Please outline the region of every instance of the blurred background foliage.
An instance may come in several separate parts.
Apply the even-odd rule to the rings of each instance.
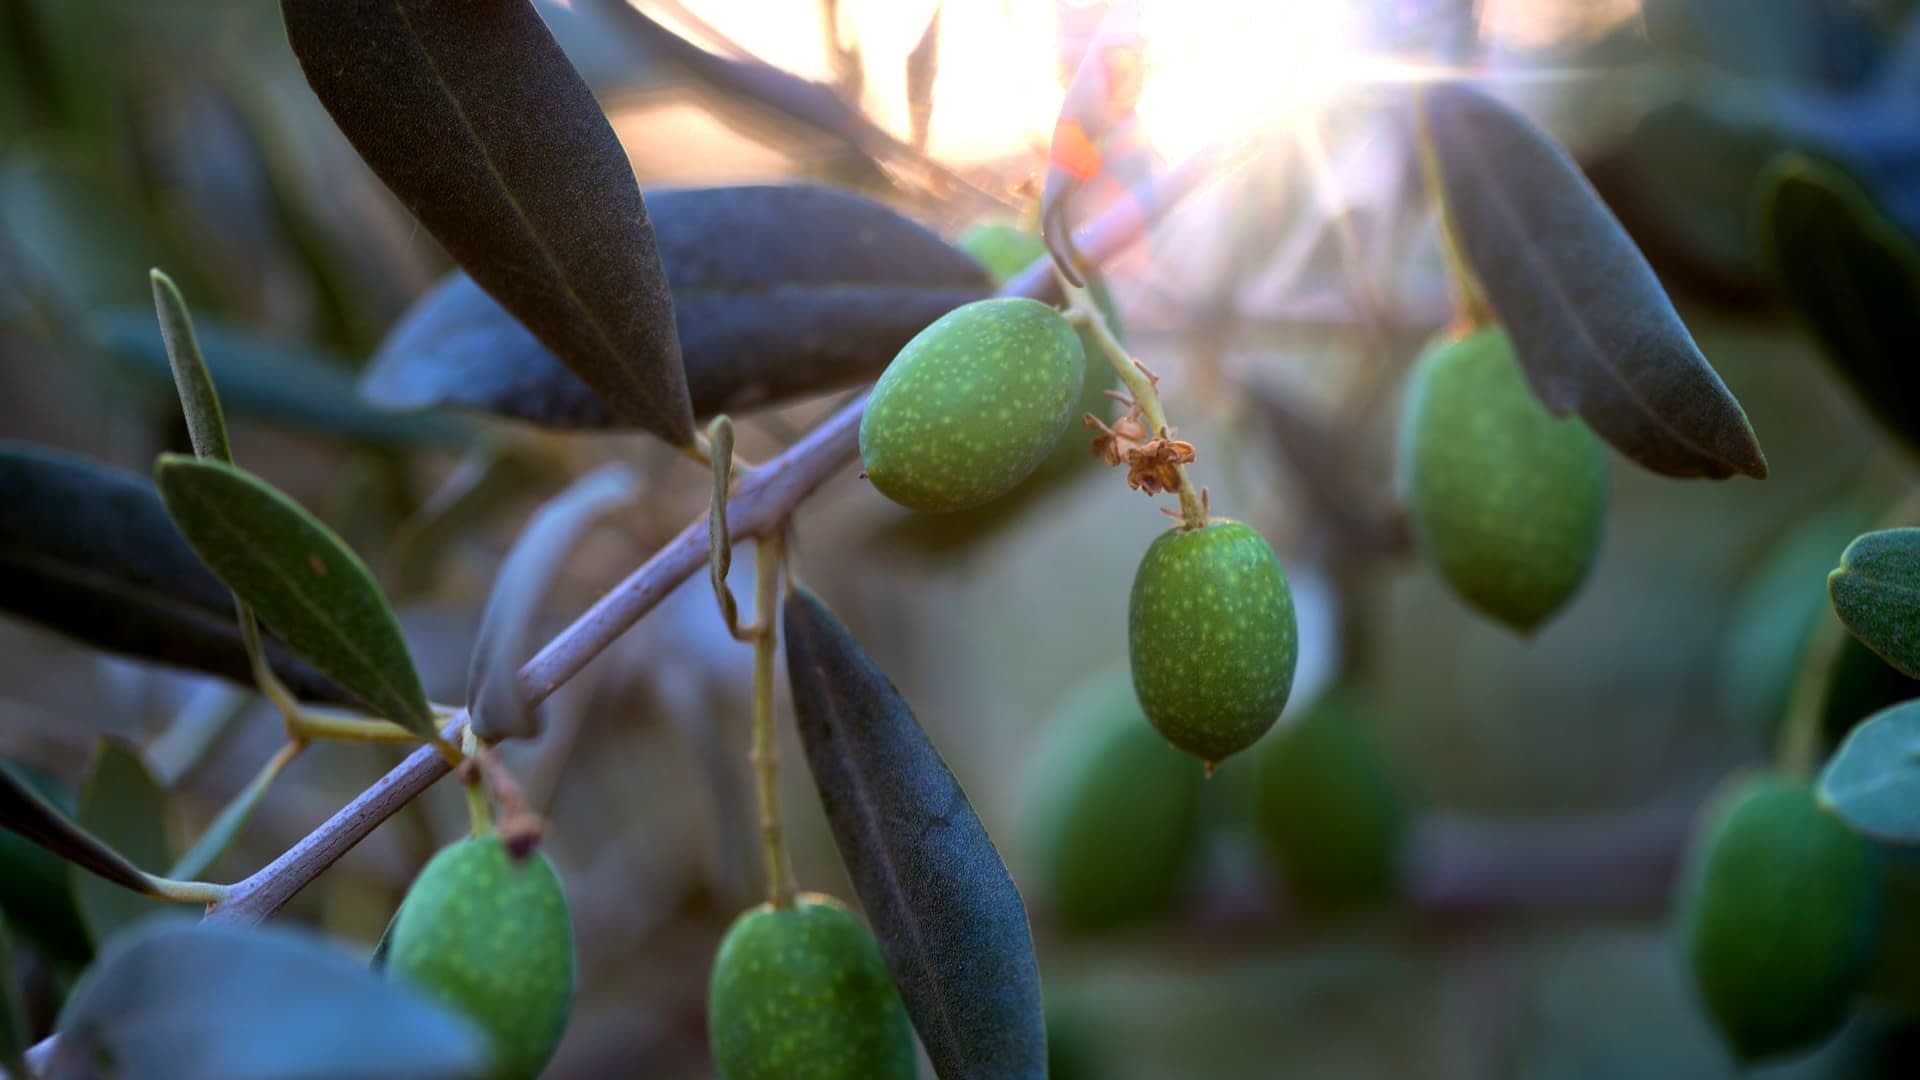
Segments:
[[[1671,483],[1614,458],[1612,518],[1599,564],[1577,601],[1529,640],[1471,615],[1410,555],[1391,501],[1399,374],[1449,308],[1397,84],[1351,87],[1277,133],[1107,272],[1129,343],[1161,375],[1216,510],[1254,523],[1279,547],[1300,601],[1304,655],[1290,723],[1333,684],[1372,748],[1342,757],[1415,807],[1385,901],[1328,912],[1295,901],[1255,829],[1259,762],[1234,760],[1202,788],[1191,857],[1167,911],[1131,928],[1076,933],[1046,905],[1033,793],[1060,778],[1041,749],[1054,715],[1115,671],[1128,581],[1161,518],[1098,466],[1050,477],[1033,494],[961,519],[909,519],[848,472],[799,517],[795,569],[839,610],[914,705],[1001,845],[1033,906],[1059,1076],[1704,1077],[1734,1074],[1667,945],[1672,878],[1695,810],[1728,773],[1766,759],[1807,636],[1829,613],[1820,581],[1850,536],[1882,519],[1913,481],[1910,451],[1876,425],[1772,286],[1753,239],[1753,184],[1774,154],[1794,148],[1839,162],[1909,234],[1920,234],[1920,31],[1899,0],[1351,0],[1345,5],[1159,4],[1160,21],[1196,49],[1149,80],[1142,106],[1149,156],[1173,157],[1236,125],[1286,69],[1236,22],[1251,7],[1339,7],[1345,42],[1371,55],[1490,71],[1570,146],[1650,256],[1768,451],[1767,482]],[[156,450],[186,448],[150,303],[146,269],[163,266],[187,294],[245,459],[349,538],[394,595],[434,699],[459,702],[476,618],[499,559],[536,502],[602,459],[635,462],[649,483],[648,509],[599,534],[574,561],[546,613],[556,630],[704,506],[706,477],[642,436],[553,434],[480,416],[381,414],[356,395],[356,369],[448,262],[365,169],[308,92],[266,0],[0,0],[0,437],[49,444],[144,472]],[[972,224],[1027,214],[1059,91],[1099,10],[1065,2],[945,4],[926,137],[916,143],[907,62],[933,4],[659,2],[640,23],[598,0],[537,5],[607,108],[643,187],[805,178],[855,187],[956,238]],[[581,946],[582,996],[552,1076],[706,1076],[705,977],[720,931],[758,892],[746,767],[748,650],[731,641],[695,580],[554,699],[546,735],[507,754],[552,821],[547,847],[571,890]],[[0,620],[0,753],[71,801],[103,737],[134,745],[173,804],[173,855],[275,748],[280,726],[248,692],[90,651],[21,621]],[[417,866],[464,825],[457,793],[444,786],[384,827],[298,899],[289,914],[371,946]],[[0,888],[21,979],[43,1025],[91,940],[65,867],[0,835]],[[268,860],[390,765],[392,750],[325,745],[299,759],[212,877],[232,881]],[[1754,1076],[1894,1076],[1916,1048],[1914,1021],[1874,1006],[1826,1049]],[[802,886],[851,896],[788,731],[785,796]],[[831,405],[816,400],[743,419],[741,452],[767,457]],[[1916,692],[1862,650],[1835,692],[1878,703]],[[1839,727],[1866,707],[1834,706]]]

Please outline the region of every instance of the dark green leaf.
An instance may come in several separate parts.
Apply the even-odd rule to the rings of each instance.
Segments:
[[[1856,538],[1843,552],[1839,567],[1829,574],[1828,589],[1837,615],[1855,636],[1894,667],[1911,677],[1920,678],[1920,528],[1902,528],[1868,533]]]
[[[641,488],[637,476],[624,465],[610,464],[586,475],[542,506],[528,522],[499,570],[485,610],[470,661],[467,702],[472,730],[483,739],[532,736],[539,731],[537,712],[526,705],[518,683],[518,668],[532,656],[538,617],[571,553],[589,529],[601,518],[632,503]]]
[[[97,1075],[99,1063],[114,1063],[114,1075],[132,1078],[201,1077],[229,1080],[369,1080],[483,1076],[487,1066],[485,1035],[447,1008],[375,973],[333,943],[308,931],[275,927],[244,929],[162,918],[115,940],[75,989],[58,1023],[61,1037],[48,1080]]]
[[[346,357],[315,348],[268,340],[206,318],[197,319],[197,341],[225,409],[233,415],[311,433],[377,444],[457,444],[471,437],[470,426],[451,417],[401,415],[369,405],[360,395],[356,378]],[[88,321],[88,332],[131,377],[157,387],[169,376],[168,354],[151,317],[127,312],[111,312]]]
[[[76,967],[85,963],[92,956],[92,945],[75,901],[68,864],[56,854],[5,827],[0,827],[0,913],[22,941],[29,942],[54,965]],[[71,811],[71,792],[49,775],[15,763],[0,761],[0,789],[11,781],[25,785],[62,816]]]
[[[124,888],[144,893],[150,888],[141,870],[75,823],[4,765],[0,765],[0,825],[39,845],[70,862]]]
[[[1857,832],[1882,843],[1894,845],[1920,845],[1920,702],[1907,702],[1881,711],[1854,728],[1821,772],[1818,788],[1821,801]]]
[[[938,1073],[944,1077],[1045,1077],[1045,1040],[1039,979],[1025,905],[992,842],[960,787],[896,690],[827,607],[802,587],[786,596],[783,623],[791,688],[807,758],[838,848],[875,931],[897,986]]]
[[[1766,476],[1765,460],[1743,410],[1702,355],[1645,259],[1566,153],[1522,116],[1478,90],[1459,83],[1430,88],[1424,99],[1424,117],[1433,140],[1446,200],[1466,255],[1514,345],[1536,395],[1556,416],[1575,412],[1614,447],[1652,471],[1675,476]]]
[[[701,417],[771,404],[864,381],[877,375],[911,337],[944,313],[991,292],[987,278],[969,257],[885,206],[852,194],[811,184],[666,190],[648,195],[662,263],[672,286],[678,333],[694,410]],[[363,393],[382,406],[405,409],[445,405],[468,407],[562,428],[604,427],[622,421],[493,299],[462,274],[442,282],[398,324],[383,344],[363,381]]]
[[[587,87],[527,0],[451,3],[423,0],[282,0],[290,43],[317,96],[364,159],[473,278],[512,312],[621,418],[681,446],[692,443],[693,421],[674,328],[673,305],[642,199],[625,153]]]
[[[24,1053],[30,1043],[30,1030],[14,975],[15,969],[12,936],[4,920],[0,920],[0,1067],[17,1076],[25,1076]]]
[[[251,667],[239,632],[232,593],[199,562],[172,524],[150,479],[36,445],[0,441],[0,581],[0,608],[102,649],[208,672],[250,685]],[[271,640],[267,648],[277,675],[300,697],[341,703],[349,698],[334,682]]]
[[[357,695],[378,714],[427,738],[436,734],[435,721],[404,639],[380,588],[364,564],[331,530],[292,500],[252,474],[227,465],[170,454],[160,456],[155,473],[169,514],[200,558],[288,646]]]
[[[1762,178],[1759,197],[1761,245],[1770,271],[1814,330],[1828,358],[1852,386],[1858,398],[1885,426],[1920,446],[1920,364],[1916,364],[1914,341],[1920,333],[1920,249],[1880,212],[1866,192],[1839,168],[1804,155],[1788,155],[1776,161]]]
[[[194,451],[197,456],[232,463],[233,459],[219,398],[197,341],[188,309],[175,284],[162,271],[155,269],[150,274],[160,331],[172,378],[178,394]]]
[[[164,873],[173,859],[168,828],[170,809],[166,792],[154,778],[137,748],[109,735],[99,739],[79,795],[78,824],[133,865],[154,873]],[[75,867],[72,884],[81,913],[94,940],[99,943],[124,926],[158,909],[159,902]]]

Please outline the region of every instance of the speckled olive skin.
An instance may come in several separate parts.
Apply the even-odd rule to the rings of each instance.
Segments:
[[[1087,413],[1110,423],[1118,409],[1106,390],[1120,388],[1119,378],[1090,330],[1077,332],[1082,346],[1085,368],[1081,391],[1066,432],[1034,472],[1037,477],[1057,476],[1072,468],[1089,465],[1097,460],[1091,452],[1093,433],[1080,419]],[[958,245],[984,265],[997,283],[1002,283],[1048,253],[1040,236],[1008,222],[989,222],[975,226],[960,237]],[[1093,299],[1117,337],[1123,336],[1116,306],[1105,283],[1095,276],[1088,285]]]
[[[1253,754],[1257,801],[1254,821],[1267,847],[1280,866],[1290,900],[1310,913],[1333,914],[1391,897],[1397,885],[1402,851],[1411,817],[1409,803],[1392,766],[1366,726],[1367,717],[1355,690],[1335,689],[1261,743]]]
[[[917,1071],[912,1026],[871,932],[840,903],[821,894],[803,894],[786,910],[762,905],[741,915],[725,935],[714,963],[709,986],[709,1041],[722,1080],[835,1080],[858,1077],[874,1080],[912,1080]]]
[[[961,510],[984,503],[1016,487],[1049,454],[1073,418],[1084,375],[1084,354],[1074,328],[1052,307],[1024,298],[996,298],[965,305],[934,322],[906,345],[880,377],[868,401],[860,429],[860,450],[869,481],[888,498],[911,509],[940,512]]]
[[[450,1003],[477,1022],[493,1039],[497,1057],[489,1080],[533,1080],[546,1067],[567,1025],[575,987],[575,949],[569,908],[560,881],[545,856],[537,852],[516,862],[495,835],[465,839],[442,850],[421,871],[400,907],[391,930],[385,968],[389,976],[411,983]]]
[[[1081,931],[1104,931],[1147,920],[1170,909],[1180,896],[1201,845],[1200,799],[1204,773],[1197,761],[1168,745],[1147,723],[1124,672],[1115,671],[1073,695],[1053,719],[1028,768],[1023,847],[1032,860],[1036,900],[1064,926]]]
[[[1746,779],[1717,800],[1691,853],[1680,910],[1681,936],[1697,990],[1718,1029],[1736,1055],[1746,1063],[1803,1050],[1826,1040],[1842,1026],[1870,971],[1883,923],[1879,872],[1871,845],[1821,808],[1805,780],[1763,774]]]
[[[1606,455],[1598,440],[1578,417],[1554,419],[1531,393],[1504,330],[1486,327],[1461,339],[1436,341],[1419,358],[1410,385],[1401,433],[1401,478],[1419,548],[1452,589],[1470,606],[1523,632],[1530,632],[1565,604],[1585,580],[1603,537],[1608,501]]]
[[[1271,727],[1285,706],[1297,661],[1297,626],[1289,587],[1273,550],[1257,532],[1240,522],[1217,519],[1199,530],[1170,529],[1151,544],[1137,569],[1129,603],[1129,650],[1135,691],[1146,716],[1170,743],[1214,765],[1250,745]]]

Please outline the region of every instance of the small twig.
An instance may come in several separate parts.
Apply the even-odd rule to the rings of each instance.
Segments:
[[[751,631],[754,648],[754,675],[752,693],[752,745],[749,757],[756,776],[757,799],[769,904],[777,908],[792,906],[795,878],[785,844],[778,790],[779,757],[775,738],[773,704],[774,659],[778,638],[776,613],[779,601],[778,585],[783,564],[784,537],[777,531],[756,542],[756,622]]]

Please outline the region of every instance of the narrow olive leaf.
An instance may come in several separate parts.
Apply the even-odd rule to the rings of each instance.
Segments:
[[[1766,462],[1745,413],[1696,345],[1645,258],[1564,150],[1514,110],[1471,86],[1450,82],[1425,91],[1422,109],[1433,143],[1444,195],[1469,262],[1511,337],[1534,392],[1556,416],[1576,412],[1603,438],[1650,471],[1680,477],[1766,476]]]
[[[380,445],[457,445],[473,438],[472,426],[454,417],[437,415],[404,415],[372,406],[359,395],[357,375],[347,357],[319,348],[277,341],[204,317],[195,321],[195,338],[226,415],[333,438]],[[116,309],[87,319],[86,331],[137,389],[166,387],[171,371],[167,345],[150,315]]]
[[[612,463],[586,475],[542,506],[529,520],[499,570],[481,622],[469,666],[467,703],[473,731],[484,740],[531,736],[539,732],[538,712],[528,707],[518,685],[518,670],[534,652],[538,617],[572,551],[595,523],[616,510],[632,505],[640,489],[640,480],[629,467]]]
[[[164,453],[156,464],[156,476],[167,511],[200,559],[288,646],[340,683],[381,716],[428,738],[436,734],[435,720],[398,624],[371,572],[342,540],[301,506],[253,474],[219,463]]]
[[[131,863],[152,873],[164,872],[173,858],[167,829],[171,810],[166,792],[150,772],[139,749],[115,737],[105,735],[98,740],[79,794],[78,825]],[[74,867],[73,886],[78,907],[94,941],[102,942],[123,926],[157,910],[162,903]]]
[[[1038,970],[1024,901],[966,796],[901,697],[836,617],[809,591],[797,587],[786,596],[783,619],[790,684],[807,758],[839,851],[880,941],[890,971],[940,1077],[1044,1077],[1047,1068]]]
[[[678,333],[694,410],[701,417],[771,405],[875,378],[907,341],[948,310],[988,295],[992,285],[977,263],[928,230],[870,199],[813,184],[661,190],[648,194],[660,255],[673,290]],[[455,405],[560,428],[598,428],[625,422],[557,361],[531,333],[467,276],[455,273],[430,292],[391,330],[362,381],[362,392],[374,403],[393,410]]]
[[[1903,528],[1866,533],[1854,539],[1842,554],[1839,567],[1828,575],[1828,589],[1835,611],[1851,633],[1893,667],[1910,677],[1920,678],[1920,528]]]
[[[376,1080],[485,1075],[489,1062],[486,1037],[468,1021],[446,1007],[368,969],[338,945],[307,930],[270,926],[241,929],[168,918],[146,924],[113,941],[75,988],[60,1017],[58,1047],[47,1073],[49,1080],[98,1075],[98,1062],[113,1062],[129,1077],[220,1077],[229,1080],[288,1080],[322,1076],[335,1080]]]
[[[26,1076],[23,1056],[30,1043],[30,1030],[15,975],[15,960],[11,933],[4,920],[0,920],[0,1067],[17,1076]]]
[[[0,764],[0,825],[72,863],[124,888],[144,893],[149,889],[145,874],[125,858],[81,827],[31,787],[9,767]]]
[[[1881,710],[1855,727],[1824,767],[1817,782],[1820,800],[1857,832],[1884,844],[1920,846],[1920,701],[1910,701]]]
[[[1801,154],[1777,158],[1760,180],[1760,246],[1769,271],[1812,328],[1830,363],[1848,380],[1858,400],[1884,425],[1914,445],[1920,445],[1920,366],[1915,363],[1913,342],[1920,329],[1920,249],[1876,206],[1871,197],[1840,168]]]
[[[242,832],[286,761],[297,749],[290,745],[282,750],[272,765],[255,776],[248,785],[222,808],[185,853],[176,860],[165,876],[175,880],[194,880],[202,878],[220,859]]]
[[[361,156],[467,272],[519,319],[623,420],[681,446],[692,443],[693,420],[675,332],[673,304],[643,201],[626,154],[586,85],[528,0],[452,3],[429,0],[281,0],[289,39],[313,90]]]
[[[232,463],[233,459],[219,398],[199,347],[185,302],[172,280],[156,267],[150,274],[160,329],[172,376],[180,399],[193,449],[197,456]]]
[[[28,619],[92,646],[140,658],[196,669],[251,685],[251,666],[236,622],[233,595],[208,571],[174,528],[151,479],[43,447],[0,441],[0,581],[0,610]],[[277,641],[267,642],[275,673],[301,698],[339,703],[349,699],[339,685],[291,654]]]
[[[0,814],[0,917],[23,943],[29,943],[43,957],[59,968],[77,969],[91,958],[93,948],[73,895],[69,864],[53,851],[10,830]],[[71,792],[57,778],[32,767],[0,759],[0,771],[10,772],[0,780],[24,784],[59,815],[66,816],[72,808]],[[0,803],[5,801],[4,786],[0,782]]]

